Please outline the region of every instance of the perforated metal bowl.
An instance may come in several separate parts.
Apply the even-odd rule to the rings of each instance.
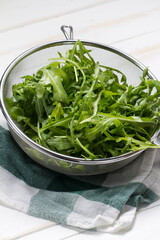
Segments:
[[[38,144],[25,135],[11,118],[6,108],[5,97],[12,97],[12,85],[16,84],[23,80],[20,78],[25,75],[31,75],[44,66],[48,64],[48,59],[56,57],[58,51],[64,54],[67,50],[72,48],[76,40],[73,40],[73,32],[71,26],[62,26],[61,28],[64,33],[66,40],[52,42],[35,47],[26,51],[16,58],[8,67],[2,77],[0,89],[1,93],[1,105],[3,113],[6,119],[11,133],[15,140],[24,151],[34,160],[40,164],[55,171],[71,175],[92,175],[99,174],[115,170],[128,164],[140,155],[143,151],[136,151],[138,152],[124,154],[117,157],[113,157],[104,159],[88,160],[81,158],[77,158],[60,154],[61,153],[54,152]],[[135,85],[139,82],[139,76],[142,76],[142,72],[146,67],[134,58],[123,52],[110,46],[94,42],[81,40],[85,46],[92,50],[92,55],[94,59],[105,65],[118,69],[124,73],[129,81],[130,84]],[[150,78],[157,78],[149,71]],[[66,29],[69,28],[69,34],[68,36]]]

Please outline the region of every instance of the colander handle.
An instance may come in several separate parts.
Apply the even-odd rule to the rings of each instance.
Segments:
[[[67,41],[68,40],[73,40],[73,27],[69,25],[63,25],[62,24],[61,29]],[[67,30],[69,29],[69,35],[67,31]]]

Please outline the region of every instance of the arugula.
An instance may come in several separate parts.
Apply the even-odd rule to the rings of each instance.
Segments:
[[[160,106],[160,82],[149,78],[148,73],[148,69],[145,69],[139,85],[135,87],[127,84],[127,80],[125,75],[117,69],[102,65],[94,60],[90,54],[91,51],[86,49],[81,41],[77,41],[72,49],[68,50],[65,57],[59,52],[59,57],[53,58],[48,65],[40,69],[32,76],[24,76],[24,82],[13,86],[13,97],[6,99],[7,108],[13,120],[20,124],[24,132],[33,140],[45,147],[63,154],[88,159],[93,159],[106,158],[123,154],[131,151],[135,151],[148,148],[155,148],[160,147],[151,143],[151,138],[157,129],[159,124]]]

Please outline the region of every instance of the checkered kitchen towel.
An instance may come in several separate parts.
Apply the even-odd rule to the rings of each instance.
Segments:
[[[94,176],[74,178],[57,173],[47,169],[39,165],[30,159],[19,147],[12,138],[9,131],[0,127],[0,200],[9,206],[30,215],[56,222],[85,229],[91,229],[97,231],[116,232],[128,229],[132,224],[138,207],[142,204],[148,205],[158,199],[160,192],[160,150],[147,150],[139,157],[129,165],[119,170],[106,174]]]

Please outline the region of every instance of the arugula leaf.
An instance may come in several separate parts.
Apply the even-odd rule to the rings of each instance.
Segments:
[[[148,76],[148,68],[143,71],[139,85],[133,86],[128,84],[129,81],[123,73],[117,69],[102,65],[94,60],[91,55],[91,51],[87,49],[79,39],[71,49],[66,52],[65,56],[58,52],[59,57],[51,58],[49,64],[41,68],[32,76],[28,75],[23,77],[24,81],[12,87],[13,95],[11,98],[6,98],[6,103],[8,111],[12,118],[30,138],[45,147],[63,154],[86,159],[90,159],[105,158],[120,155],[131,151],[135,151],[148,148],[160,148],[151,142],[151,138],[158,128],[160,119],[160,82]]]
[[[55,148],[60,151],[62,150],[66,150],[72,148],[73,146],[66,136],[55,136],[53,137],[52,137],[48,139],[47,138],[47,143],[52,149]]]

